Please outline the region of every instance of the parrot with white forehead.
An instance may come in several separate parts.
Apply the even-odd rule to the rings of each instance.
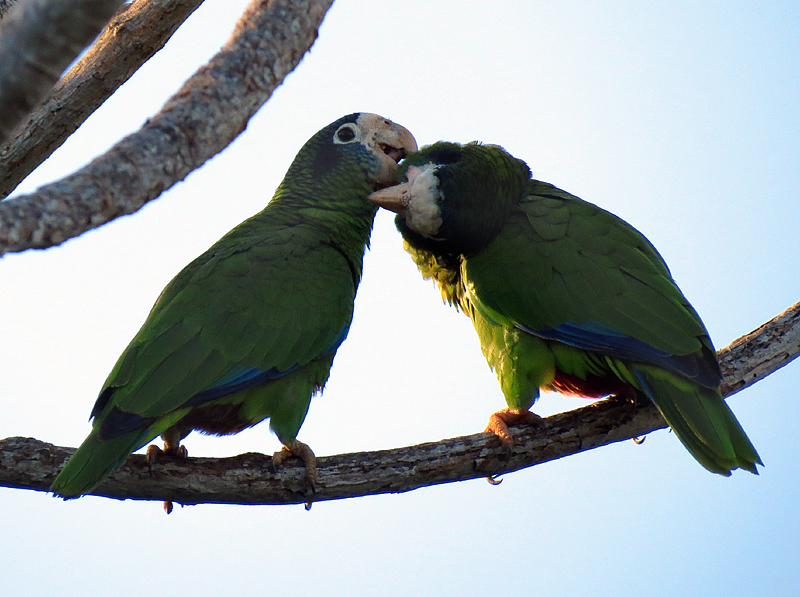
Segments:
[[[353,315],[355,295],[362,275],[362,263],[377,208],[368,198],[371,192],[396,182],[397,162],[418,148],[410,131],[376,114],[356,113],[341,118],[322,129],[301,148],[267,207],[229,232],[186,267],[167,285],[141,328],[120,357],[105,382],[91,412],[93,429],[53,482],[51,492],[67,499],[89,493],[133,452],[161,435],[166,454],[187,456],[181,440],[193,430],[215,435],[235,434],[266,419],[285,448],[275,458],[277,463],[290,453],[303,459],[312,488],[315,475],[314,452],[296,438],[312,399],[325,386],[337,349],[347,336]],[[153,460],[162,450],[150,445],[147,456]]]
[[[713,345],[700,318],[679,289],[662,257],[643,235],[621,219],[550,184],[532,179],[529,167],[498,146],[437,142],[408,157],[398,173],[405,182],[374,193],[371,197],[378,205],[397,213],[396,222],[406,247],[425,278],[433,278],[445,300],[470,316],[487,361],[498,377],[508,407],[491,416],[487,430],[495,433],[507,447],[514,442],[507,425],[536,422],[530,410],[542,389],[595,398],[607,396],[651,400],[688,451],[709,471],[727,476],[738,467],[756,474],[761,459],[720,392],[721,375]]]

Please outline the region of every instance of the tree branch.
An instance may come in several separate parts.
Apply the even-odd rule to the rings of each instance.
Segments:
[[[2,19],[9,9],[15,4],[17,0],[0,0],[0,19]]]
[[[717,353],[723,378],[721,389],[724,396],[730,396],[746,388],[786,365],[798,356],[800,344],[800,301],[755,330],[735,340],[727,347],[720,349]]]
[[[77,172],[30,194],[0,202],[0,253],[53,246],[122,215],[133,213],[222,150],[245,129],[248,121],[294,68],[315,40],[318,27],[333,0],[253,0],[238,23],[231,39],[217,56],[190,78],[162,109],[137,132],[121,140],[105,154]]]
[[[34,170],[62,144],[78,127],[148,60],[163,47],[180,25],[202,4],[203,0],[137,0],[111,20],[85,55],[60,79],[44,102],[38,105],[16,129],[8,144],[0,152],[0,197],[6,197]]]
[[[125,0],[25,0],[10,8],[0,23],[0,143],[6,140],[14,129],[30,110],[44,98],[66,68],[95,37]]]
[[[540,426],[515,428],[513,449],[507,453],[493,434],[483,433],[390,450],[355,453],[318,458],[318,485],[315,495],[310,495],[303,482],[304,470],[299,462],[273,472],[271,456],[254,453],[219,459],[198,458],[160,463],[150,469],[141,455],[133,455],[94,491],[93,495],[120,499],[167,500],[183,504],[216,503],[256,504],[292,504],[409,491],[421,487],[506,473],[648,433],[667,426],[653,404],[638,409],[626,402],[605,400],[544,419]],[[724,371],[723,394],[729,395],[765,377],[797,357],[800,352],[800,302],[767,323],[718,352]],[[58,447],[30,438],[15,438],[0,440],[0,486],[47,491],[56,474],[75,449]]]

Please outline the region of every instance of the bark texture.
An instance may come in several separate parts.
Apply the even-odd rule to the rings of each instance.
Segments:
[[[299,62],[316,38],[317,30],[332,0],[253,0],[238,23],[230,40],[214,58],[187,81],[162,109],[137,132],[121,140],[105,154],[70,176],[41,188],[34,193],[0,202],[0,253],[55,246],[122,215],[133,213],[222,150],[244,130],[249,120]]]
[[[7,145],[0,150],[0,199],[8,196],[17,186],[26,177],[46,159],[107,99],[143,64],[163,47],[180,25],[202,4],[203,0],[138,0],[128,6],[111,20],[85,55],[58,81],[46,99],[31,112],[15,130]]]
[[[15,4],[17,0],[0,0],[0,19],[3,18],[7,11]]]
[[[133,455],[92,493],[115,499],[166,500],[182,504],[216,503],[257,504],[293,504],[408,491],[421,487],[506,473],[638,436],[666,427],[666,423],[653,405],[637,408],[626,402],[604,399],[585,407],[548,417],[537,427],[513,428],[515,443],[510,451],[503,450],[494,434],[482,433],[390,450],[354,453],[318,458],[318,480],[316,493],[312,494],[304,484],[304,469],[299,461],[292,461],[275,472],[270,455],[251,453],[223,459],[198,458],[160,463],[150,468],[142,455]],[[724,371],[724,394],[729,395],[741,389],[740,379],[748,386],[765,377],[797,357],[800,352],[800,302],[767,323],[718,352]],[[56,446],[30,438],[13,437],[0,441],[0,486],[46,491],[65,461],[76,450]]]
[[[122,4],[124,0],[21,0],[6,12],[0,22],[0,143],[4,142],[23,118],[45,97],[67,67],[94,38]]]
[[[746,388],[797,358],[800,347],[800,301],[758,328],[734,341],[729,346],[718,351],[718,358],[723,378],[721,388],[723,395],[729,396]]]

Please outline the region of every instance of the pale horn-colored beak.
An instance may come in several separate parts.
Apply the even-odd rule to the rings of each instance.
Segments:
[[[409,202],[408,193],[411,184],[407,182],[379,190],[369,195],[369,199],[378,206],[401,215],[405,214]]]
[[[376,188],[384,187],[395,184],[399,162],[408,155],[417,151],[418,147],[412,134],[403,126],[375,114],[363,113],[358,117],[357,124],[361,129],[364,145],[378,157],[380,164],[380,169],[375,178]]]

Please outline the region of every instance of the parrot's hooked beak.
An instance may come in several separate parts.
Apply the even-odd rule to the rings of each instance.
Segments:
[[[376,176],[374,188],[378,189],[395,183],[399,162],[408,155],[418,150],[416,141],[411,133],[404,127],[380,116],[363,112],[358,118],[357,123],[362,132],[362,144],[379,158],[380,170]]]
[[[407,182],[379,190],[369,195],[369,199],[378,206],[401,215],[405,214],[409,201],[408,193],[410,188],[411,183]]]

